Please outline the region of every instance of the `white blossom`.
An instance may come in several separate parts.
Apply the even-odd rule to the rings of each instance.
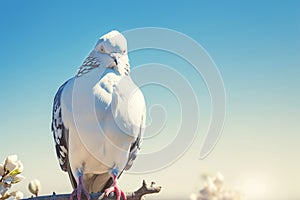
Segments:
[[[3,168],[4,168],[4,172],[5,170],[7,171],[14,174],[18,174],[22,172],[23,170],[23,165],[21,161],[19,160],[18,159],[17,155],[10,155],[12,156],[8,156],[5,160]]]
[[[14,197],[16,198],[14,199],[20,200],[18,199],[23,199],[24,195],[22,192],[18,191],[13,191],[15,192],[11,192],[10,195]]]
[[[36,196],[38,196],[38,194],[41,189],[41,185],[39,180],[35,179],[31,181],[28,186],[29,191]]]
[[[9,190],[11,188],[12,184],[15,184],[25,179],[24,178],[20,173],[23,172],[23,167],[24,169],[22,162],[18,159],[17,155],[10,155],[12,156],[8,156],[2,164],[0,164],[0,198],[1,200],[6,199],[22,199],[24,195],[20,192],[19,191],[15,191],[10,193]]]
[[[215,177],[206,177],[206,180],[202,189],[201,188],[198,194],[191,194],[190,196],[190,200],[243,200],[242,196],[239,192],[232,190],[224,184],[224,177],[221,173],[217,173]]]

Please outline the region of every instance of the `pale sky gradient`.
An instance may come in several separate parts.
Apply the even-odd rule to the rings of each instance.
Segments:
[[[189,65],[176,56],[159,51],[146,51],[135,52],[129,55],[133,69],[139,65],[156,62],[174,67],[189,80],[200,100],[200,125],[197,137],[189,150],[178,160],[170,166],[152,174],[134,175],[124,174],[119,183],[125,191],[132,191],[138,188],[143,177],[149,182],[153,180],[164,187],[160,195],[153,195],[153,199],[178,197],[187,199],[192,192],[196,192],[201,184],[201,174],[214,174],[219,171],[224,175],[226,183],[243,191],[249,200],[300,199],[300,167],[300,49],[300,1],[222,1],[212,4],[207,1],[183,1],[179,3],[171,1],[135,1],[131,3],[90,1],[72,1],[2,0],[0,4],[0,55],[2,76],[0,82],[2,93],[0,100],[1,109],[0,120],[0,160],[11,154],[18,154],[25,166],[24,175],[27,179],[14,188],[19,188],[28,196],[27,185],[30,180],[37,178],[42,182],[42,194],[70,192],[71,188],[67,175],[60,170],[55,154],[53,139],[50,130],[52,100],[57,89],[65,80],[74,75],[78,67],[94,45],[99,36],[113,29],[124,31],[134,28],[154,26],[172,29],[188,35],[204,47],[217,65],[223,78],[227,96],[227,110],[226,121],[222,136],[213,152],[204,160],[198,160],[200,149],[210,117],[210,101],[208,92],[201,77],[195,76]],[[144,88],[146,99],[149,104],[160,103],[168,106],[168,123],[159,136],[145,141],[143,151],[147,152],[165,145],[174,137],[173,130],[179,119],[179,112],[174,98],[164,90],[154,94],[151,88]]]

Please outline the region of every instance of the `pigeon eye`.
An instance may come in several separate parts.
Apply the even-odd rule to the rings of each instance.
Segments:
[[[105,53],[105,51],[103,46],[100,47],[100,52]]]
[[[122,50],[124,51],[121,53],[125,54],[126,52],[126,50]]]

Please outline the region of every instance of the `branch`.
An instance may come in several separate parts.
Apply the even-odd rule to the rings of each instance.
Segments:
[[[152,181],[150,187],[148,187],[144,179],[143,182],[143,183],[141,188],[134,192],[126,194],[127,200],[141,200],[144,195],[149,194],[156,193],[160,192],[161,188],[161,186],[153,186],[156,184],[153,182]],[[53,193],[53,195],[43,196],[34,197],[26,199],[23,200],[69,200],[70,198],[70,194],[58,194]],[[106,200],[116,200],[115,195],[114,195],[111,197],[104,197],[104,194],[102,193],[93,193],[89,196],[91,196],[91,200],[99,200],[97,199]],[[86,199],[85,197],[81,199]],[[123,200],[122,197],[121,200]]]
[[[154,186],[155,184],[155,182],[151,182],[151,183],[150,187],[147,187],[147,185],[144,179],[143,182],[143,183],[141,188],[134,192],[128,195],[128,194],[126,195],[127,199],[128,200],[141,200],[144,195],[149,194],[156,193],[160,192],[161,188],[161,186]]]

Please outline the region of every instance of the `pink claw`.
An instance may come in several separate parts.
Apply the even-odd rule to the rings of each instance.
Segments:
[[[79,176],[79,182],[77,188],[74,190],[70,196],[70,200],[73,200],[74,197],[77,196],[77,200],[81,200],[81,195],[83,190],[85,197],[86,195],[87,200],[91,200],[91,198],[88,192],[84,186],[82,182],[82,176]]]
[[[109,188],[104,191],[106,192],[104,192],[106,197],[108,197],[109,194],[113,192],[115,193],[116,197],[117,200],[120,200],[121,196],[123,200],[127,200],[125,193],[121,190],[119,188],[117,185],[117,180],[115,179],[117,179],[115,175],[114,177],[114,181],[113,186],[112,186]]]

